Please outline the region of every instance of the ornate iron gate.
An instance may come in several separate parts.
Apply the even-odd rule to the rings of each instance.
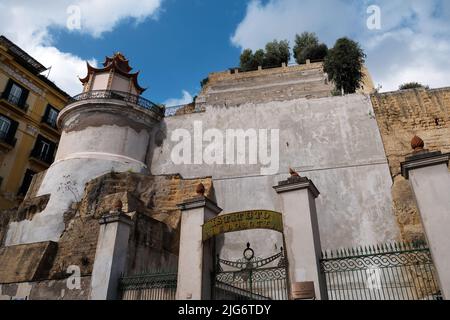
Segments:
[[[136,275],[128,276],[124,276],[120,278],[119,285],[120,294],[122,300],[175,300],[177,285],[177,272],[152,271]]]
[[[212,296],[214,300],[286,300],[289,298],[288,293],[288,280],[287,261],[283,247],[279,253],[264,259],[256,257],[249,243],[243,253],[243,258],[235,261],[224,260],[217,257],[216,268],[213,278]]]
[[[410,244],[400,243],[394,243],[385,245],[330,252],[322,253],[321,268],[326,280],[329,300],[437,300],[441,298],[430,251],[426,245],[417,243]]]

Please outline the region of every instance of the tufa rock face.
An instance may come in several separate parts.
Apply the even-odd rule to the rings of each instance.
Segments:
[[[65,229],[55,248],[44,255],[39,253],[48,251],[41,250],[34,255],[26,254],[21,255],[29,258],[30,262],[27,266],[40,266],[39,260],[46,261],[45,274],[28,268],[20,274],[20,280],[24,282],[39,278],[44,280],[65,279],[67,275],[67,268],[71,265],[80,266],[82,276],[89,276],[92,272],[98,238],[99,228],[98,220],[113,209],[120,209],[128,213],[133,213],[133,225],[130,237],[130,252],[127,263],[130,272],[141,272],[148,266],[159,268],[170,266],[176,266],[179,247],[179,225],[181,213],[177,205],[187,199],[195,197],[199,184],[203,185],[205,195],[214,199],[214,194],[211,178],[191,179],[183,179],[180,175],[160,176],[150,176],[128,173],[109,173],[87,183],[80,203],[74,203],[64,214]],[[43,196],[28,199],[22,210],[0,212],[0,241],[3,237],[8,224],[11,220],[17,221],[32,218],[32,212],[24,208],[35,208],[45,207],[49,196]],[[10,277],[10,281],[16,281],[14,273],[19,268],[15,265],[5,266],[0,273],[9,272],[6,276]],[[21,262],[14,259],[2,259],[2,255],[19,256],[10,249],[2,253],[0,247],[0,266],[4,262]],[[34,246],[25,245],[23,250],[28,250]],[[17,214],[23,210],[24,214]]]
[[[129,173],[110,173],[92,180],[85,186],[85,195],[80,204],[80,214],[82,217],[91,215],[98,219],[104,214],[109,213],[112,205],[121,201],[123,206],[122,210],[127,213],[134,212],[138,212],[152,218],[164,223],[174,229],[178,229],[181,213],[177,205],[183,202],[187,199],[197,197],[197,188],[201,182],[205,189],[204,196],[214,197],[211,178],[185,179],[178,175],[158,176],[151,176]]]
[[[371,99],[378,125],[382,138],[394,184],[392,189],[393,197],[393,207],[401,232],[402,240],[407,241],[422,239],[424,235],[422,230],[417,207],[409,183],[400,176],[400,164],[407,157],[411,155],[411,147],[415,153],[424,151],[424,139],[427,143],[427,149],[434,151],[450,152],[450,94],[450,88],[428,90],[414,90],[400,91],[371,95]]]

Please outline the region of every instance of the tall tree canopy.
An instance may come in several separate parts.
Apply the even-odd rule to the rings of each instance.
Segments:
[[[291,55],[290,51],[289,42],[286,40],[279,41],[275,40],[274,41],[267,43],[265,48],[264,67],[270,67],[281,66],[282,63],[288,63]]]
[[[336,90],[341,91],[347,94],[351,93],[355,93],[358,88],[360,88],[363,77],[363,68],[366,55],[358,43],[347,38],[342,38],[337,40],[333,48],[329,50],[324,62],[324,71],[328,73],[328,78],[335,83]]]
[[[305,64],[307,59],[314,60],[323,60],[326,56],[328,52],[328,47],[322,43],[320,44],[316,33],[304,32],[300,35],[296,34],[295,45],[293,49],[295,59],[298,64]]]
[[[290,53],[289,42],[286,40],[279,41],[275,40],[266,44],[265,50],[261,49],[254,52],[250,49],[245,49],[242,53],[240,57],[240,67],[242,71],[256,70],[258,66],[262,66],[263,68],[280,66],[283,62],[287,64],[290,58]]]

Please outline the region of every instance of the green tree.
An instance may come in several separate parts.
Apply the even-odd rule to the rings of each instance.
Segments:
[[[254,62],[256,66],[256,69],[259,66],[263,66],[264,62],[265,54],[264,50],[260,49],[256,51],[255,50],[254,57]]]
[[[333,48],[329,50],[324,62],[324,71],[328,74],[329,80],[334,82],[336,90],[342,91],[347,94],[356,92],[357,89],[360,88],[363,76],[363,68],[366,55],[358,43],[347,38],[342,38],[337,40]]]
[[[248,71],[253,69],[254,67],[255,62],[254,55],[251,49],[245,49],[242,53],[240,57],[240,69],[243,71]]]
[[[264,60],[263,67],[272,67],[281,66],[282,62],[287,64],[290,58],[291,53],[290,52],[289,42],[286,40],[279,41],[275,40],[266,44]]]
[[[323,60],[326,56],[328,52],[328,48],[324,43],[320,44],[318,38],[315,33],[304,32],[300,35],[296,34],[295,45],[293,49],[295,59],[298,64],[305,64],[307,59],[314,60]]]
[[[399,90],[405,90],[409,89],[422,88],[429,89],[429,87],[428,85],[426,86],[420,83],[416,82],[408,82],[410,83],[405,83],[399,86]]]

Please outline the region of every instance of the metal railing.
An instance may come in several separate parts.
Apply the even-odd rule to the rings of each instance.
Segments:
[[[192,104],[187,104],[175,106],[165,107],[165,117],[169,117],[174,116],[186,114],[197,113],[204,112],[205,110],[203,106],[202,108],[199,104],[191,103]]]
[[[266,258],[255,257],[253,250],[248,243],[246,248],[243,253],[243,258],[233,261],[216,258],[216,266],[213,278],[212,296],[213,300],[288,300],[289,296],[288,291],[288,283],[287,260],[285,256],[285,252],[282,247],[280,252],[270,257]],[[225,270],[221,267],[230,268],[230,270]]]
[[[127,276],[120,277],[119,286],[120,294],[122,300],[175,300],[177,285],[177,272],[150,271],[142,274]]]
[[[321,262],[321,270],[325,277],[328,293],[328,299],[333,300],[440,300],[441,296],[430,251],[425,244],[390,243],[384,245],[324,252]]]
[[[127,92],[118,91],[112,90],[94,90],[92,91],[85,92],[75,96],[71,100],[71,102],[81,101],[85,100],[96,99],[111,99],[123,101],[134,104],[142,108],[153,111],[159,115],[164,116],[164,108],[138,95],[131,94]]]

